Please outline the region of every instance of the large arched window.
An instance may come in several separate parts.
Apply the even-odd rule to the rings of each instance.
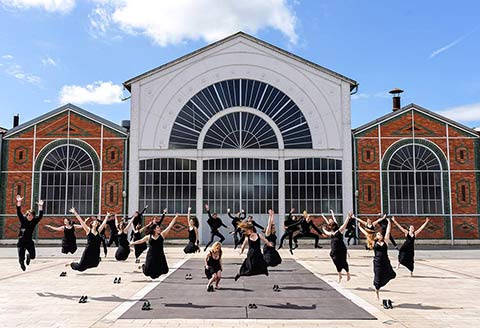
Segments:
[[[40,170],[40,198],[45,200],[44,214],[67,214],[70,207],[75,207],[79,213],[88,214],[93,213],[94,165],[92,159],[86,151],[76,145],[66,144],[55,148],[49,152],[42,162]]]
[[[441,164],[437,156],[429,149],[422,145],[417,145],[409,144],[398,149],[392,156],[388,165],[389,212],[392,214],[442,214],[444,206],[442,197],[443,191],[442,171]]]
[[[273,130],[267,122],[258,116],[247,112],[235,112],[223,116],[213,123],[205,136],[203,148],[231,148],[238,149],[261,148],[278,148],[278,144],[277,139]]]

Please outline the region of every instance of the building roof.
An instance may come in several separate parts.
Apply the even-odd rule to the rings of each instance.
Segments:
[[[64,105],[24,123],[19,125],[16,127],[9,130],[3,137],[9,137],[36,124],[49,118],[57,115],[65,111],[69,110],[106,126],[114,130],[123,134],[128,135],[128,130],[123,127],[103,118],[81,108],[69,103]]]
[[[6,128],[0,127],[0,133],[4,133],[8,131]]]
[[[130,79],[123,83],[124,87],[129,91],[131,91],[131,85],[135,82],[179,63],[187,60],[198,55],[218,46],[237,38],[242,38],[246,39],[284,55],[293,59],[301,62],[316,69],[338,78],[349,83],[352,91],[358,84],[356,81],[338,73],[303,58],[271,44],[240,31],[225,38],[201,48],[167,63],[157,67],[144,73]]]
[[[420,112],[433,117],[438,120],[445,122],[462,130],[466,132],[474,135],[478,137],[480,133],[474,129],[452,120],[432,111],[413,103],[412,103],[405,106],[398,110],[389,113],[383,116],[363,125],[352,130],[352,134],[356,134],[368,129],[377,124],[382,123],[390,119],[403,113],[413,109]]]

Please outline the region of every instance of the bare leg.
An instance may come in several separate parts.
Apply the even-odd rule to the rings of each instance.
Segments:
[[[338,283],[340,283],[342,279],[342,273],[340,272],[338,272]]]
[[[350,274],[351,273],[347,272],[347,282],[350,281],[351,277],[350,278]]]
[[[375,291],[377,299],[378,301],[379,299],[379,289],[376,289]]]
[[[216,283],[215,288],[217,289],[219,288],[219,284],[222,277],[221,276],[221,271],[218,271],[216,274]]]
[[[413,276],[413,271],[410,272],[411,276],[412,278]]]

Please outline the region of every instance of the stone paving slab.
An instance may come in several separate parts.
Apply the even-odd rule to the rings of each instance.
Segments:
[[[271,269],[268,276],[241,277],[237,283],[233,280],[242,259],[224,259],[223,263],[224,271],[220,289],[212,293],[206,291],[207,280],[203,272],[204,261],[200,259],[190,259],[143,298],[150,301],[153,310],[147,311],[140,310],[144,302],[138,302],[123,315],[119,319],[244,319],[355,319],[374,319],[376,318],[343,296],[330,286],[293,260],[286,260],[277,268]],[[274,292],[272,288],[274,284],[279,284],[281,292]],[[192,273],[193,280],[185,280],[186,273]],[[256,303],[258,309],[251,309],[247,306],[252,303]]]

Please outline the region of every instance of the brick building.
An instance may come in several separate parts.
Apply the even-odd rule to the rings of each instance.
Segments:
[[[354,172],[354,181],[356,200],[356,211],[360,217],[375,217],[380,213],[388,213],[395,216],[401,224],[412,224],[418,228],[426,217],[431,217],[431,222],[420,238],[447,240],[478,239],[479,235],[479,140],[478,132],[414,104],[400,108],[398,95],[398,107],[388,114],[353,130]],[[400,237],[400,231],[395,228],[394,236]]]
[[[15,199],[17,193],[24,197],[24,210],[40,198],[45,199],[44,217],[37,231],[37,238],[59,238],[61,234],[52,232],[44,228],[44,224],[61,225],[63,217],[67,216],[69,208],[75,206],[82,216],[109,212],[122,213],[126,211],[123,193],[127,179],[126,170],[128,142],[128,131],[124,128],[73,105],[68,104],[9,130],[2,137],[0,192],[0,239],[16,239],[18,232],[18,220],[16,216]]]

